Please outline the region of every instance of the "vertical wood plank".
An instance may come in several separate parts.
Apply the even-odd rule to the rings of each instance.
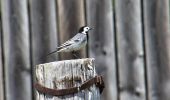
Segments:
[[[155,34],[156,32],[155,17],[152,16],[156,16],[156,8],[155,10],[156,1],[152,0],[148,1],[147,0],[143,0],[143,10],[144,18],[143,16],[144,24],[144,33],[145,43],[146,59],[147,73],[147,78],[148,90],[147,88],[148,94],[148,100],[159,100],[159,98],[157,94],[159,94],[158,90],[159,86],[159,78],[158,80],[159,72],[159,68],[158,70],[159,65],[157,52],[158,53],[158,49],[156,45],[157,45],[156,34]],[[155,51],[156,49],[157,51]]]
[[[29,34],[28,14],[27,4],[27,0],[1,0],[2,21],[3,29],[3,43],[4,59],[5,79],[5,94],[6,100],[29,100],[32,98],[31,93],[32,89],[31,88],[31,82],[30,63],[30,53]]]
[[[104,76],[106,87],[103,93],[102,98],[104,100],[117,100],[117,87],[116,70],[115,51],[114,31],[114,27],[113,23],[114,23],[113,19],[113,15],[112,0],[86,0],[86,9],[87,19],[87,23],[89,26],[94,28],[94,30],[93,31],[89,33],[89,55],[90,57],[94,57],[96,60],[97,72],[100,74],[104,75]]]
[[[118,55],[119,75],[119,96],[120,100],[144,100],[146,99],[145,95],[145,81],[144,62],[144,53],[143,44],[142,31],[141,12],[141,4],[140,0],[117,0],[115,1],[116,9],[116,28]]]
[[[57,0],[29,0],[30,2],[30,16],[31,34],[31,38],[32,60],[33,66],[37,65],[35,64],[43,63],[49,61],[53,61],[58,59],[56,58],[58,58],[56,54],[52,55],[51,54],[48,58],[46,55],[52,51],[54,51],[57,45],[57,29],[56,22],[57,24],[56,17],[56,8],[55,1]]]
[[[170,94],[169,96],[170,88],[170,44],[169,46],[170,41],[169,20],[169,0],[156,0],[158,1],[152,0],[143,0],[144,16],[144,26],[145,38],[146,58],[147,69],[148,77],[148,100],[170,100]]]
[[[66,41],[71,38],[78,32],[79,28],[85,25],[85,19],[84,15],[85,17],[84,4],[84,0],[57,0],[58,10],[58,18],[59,34],[59,44],[61,44],[65,42]],[[59,53],[61,54],[60,59],[69,59],[74,58],[72,54],[70,53]],[[76,52],[79,54],[77,54],[80,58],[82,57],[86,57],[85,49],[84,49],[79,52]]]
[[[1,79],[0,84],[0,100],[4,100],[4,88],[5,90],[4,85],[4,73],[3,70],[4,72],[3,68],[4,70],[3,61],[3,56],[2,47],[3,49],[2,42],[3,42],[2,39],[2,22],[0,18],[0,81]],[[0,4],[1,4],[1,3],[0,2]]]

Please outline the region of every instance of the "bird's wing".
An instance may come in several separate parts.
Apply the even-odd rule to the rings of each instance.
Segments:
[[[74,37],[62,44],[58,47],[56,48],[58,49],[68,46],[69,46],[80,41],[81,39],[80,38],[80,34],[75,35]]]
[[[70,41],[66,41],[66,42],[62,44],[58,47],[56,48],[58,49],[68,46],[72,45],[74,42]]]

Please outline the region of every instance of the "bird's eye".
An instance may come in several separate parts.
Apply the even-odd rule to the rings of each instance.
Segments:
[[[85,27],[84,30],[87,31],[91,28],[88,27]]]

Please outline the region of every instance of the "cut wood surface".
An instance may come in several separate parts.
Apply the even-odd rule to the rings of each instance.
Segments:
[[[89,54],[88,55],[95,58],[96,65],[97,67],[96,69],[98,73],[104,75],[104,78],[106,86],[107,86],[104,91],[102,96],[102,100],[116,100],[117,98],[117,82],[116,73],[117,75],[116,69],[115,50],[115,42],[114,37],[115,39],[114,27],[113,22],[114,24],[113,17],[112,0],[86,0],[86,4],[87,24],[91,27],[95,29],[90,32],[89,33],[89,46],[88,50]]]
[[[56,10],[58,10],[57,15],[58,13],[58,19],[59,35],[58,33],[59,37],[59,44],[61,44],[65,42],[69,39],[71,38],[78,32],[79,28],[85,25],[85,17],[84,4],[84,0],[57,0],[57,5],[58,9]],[[71,59],[75,57],[70,53],[60,53],[61,55],[60,54],[60,59]],[[85,51],[86,49],[85,48],[80,51],[76,52],[78,57],[83,58],[81,57],[86,57],[86,53]]]
[[[118,57],[117,56],[118,60],[119,85],[118,83],[119,91],[119,99],[122,100],[144,100],[146,99],[145,90],[145,79],[144,54],[142,28],[141,6],[141,4],[140,0],[116,0],[116,4],[115,2],[116,8],[116,34]]]
[[[54,89],[64,89],[72,87],[79,86],[84,82],[96,76],[94,60],[93,58],[87,58],[85,59],[67,60],[60,61],[56,62],[52,62],[43,64],[37,65],[35,69],[36,78],[37,82],[46,87]],[[42,94],[37,91],[36,92],[36,100],[100,100],[100,96],[99,89],[94,85],[89,88],[81,91],[77,93],[64,96],[59,96],[59,97]]]
[[[29,34],[29,30],[28,11],[28,4],[27,0],[1,0],[2,21],[3,35],[2,33],[3,39],[3,49],[4,61],[3,59],[5,78],[5,99],[8,100],[31,100],[32,98],[32,92],[31,77],[30,58],[30,46],[29,42],[30,42]]]

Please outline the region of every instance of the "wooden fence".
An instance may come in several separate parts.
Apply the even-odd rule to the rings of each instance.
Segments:
[[[52,61],[73,58],[72,54],[58,54],[46,57],[47,54],[55,49],[57,45],[62,43],[74,35],[80,26],[87,25],[95,28],[89,35],[89,42],[88,47],[79,52],[80,57],[94,57],[98,73],[104,76],[106,87],[101,97],[104,100],[170,100],[170,44],[170,34],[169,27],[170,23],[169,8],[169,0],[115,0],[114,2],[111,0],[0,0],[0,47],[0,100],[34,100],[33,84],[34,76],[33,74],[35,65]]]

